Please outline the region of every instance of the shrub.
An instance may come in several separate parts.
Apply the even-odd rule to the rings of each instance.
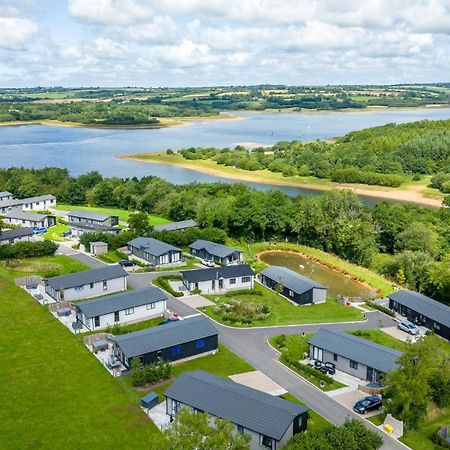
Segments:
[[[379,305],[372,301],[367,301],[366,304],[392,317],[395,317],[395,312],[387,307],[383,306],[384,305]]]
[[[181,275],[164,275],[166,276],[161,276],[153,280],[153,285],[154,284],[166,291],[175,297],[179,297],[184,296],[182,292],[175,291],[169,284],[169,280],[173,280],[173,281],[182,279]]]
[[[215,307],[215,313],[221,316],[224,321],[235,322],[239,322],[243,324],[250,324],[255,320],[263,320],[270,316],[271,312],[270,307],[262,303],[243,301],[231,299],[229,301],[220,304]]]
[[[0,260],[11,259],[18,259],[38,257],[47,256],[53,255],[57,249],[58,245],[51,241],[47,240],[35,242],[19,242],[15,244],[7,245],[0,245]]]
[[[135,357],[132,361],[131,366],[131,371],[132,385],[136,387],[145,385],[150,383],[154,383],[160,380],[164,379],[169,378],[172,372],[172,368],[170,364],[160,359],[148,365],[144,365],[140,362],[139,358]]]
[[[226,297],[231,297],[243,295],[249,296],[247,295],[259,296],[263,296],[263,292],[262,291],[241,289],[242,290],[236,290],[230,291],[226,293],[225,294]]]

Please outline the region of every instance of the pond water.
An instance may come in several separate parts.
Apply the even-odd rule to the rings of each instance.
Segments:
[[[270,113],[232,112],[239,120],[200,120],[186,126],[168,127],[152,129],[103,129],[42,125],[0,126],[0,167],[22,166],[30,168],[59,167],[68,169],[72,175],[79,175],[96,169],[106,176],[133,177],[155,175],[177,184],[197,182],[223,182],[232,183],[236,181],[193,171],[185,168],[161,164],[149,164],[117,159],[117,155],[185,148],[199,146],[231,147],[241,143],[273,144],[281,140],[296,140],[309,141],[341,136],[351,131],[393,122],[402,123],[425,119],[445,119],[450,117],[450,108],[424,108],[407,110],[381,110],[366,112],[320,112]],[[319,195],[319,190],[289,187],[277,187],[288,195]],[[274,189],[273,185],[247,182],[257,190]],[[369,204],[377,203],[375,198],[366,198]]]
[[[328,288],[328,296],[334,298],[340,295],[351,297],[365,297],[376,294],[372,291],[363,285],[347,277],[340,273],[306,258],[304,256],[282,251],[275,251],[262,254],[260,258],[262,261],[270,265],[283,266],[287,267],[293,270],[322,284]]]

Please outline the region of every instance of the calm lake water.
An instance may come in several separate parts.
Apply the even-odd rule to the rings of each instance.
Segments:
[[[200,146],[234,146],[242,142],[254,142],[260,144],[272,144],[281,140],[301,140],[308,141],[344,135],[350,131],[392,122],[401,123],[425,119],[443,119],[450,118],[450,108],[440,109],[386,110],[369,112],[283,113],[248,113],[238,112],[233,114],[241,117],[241,120],[216,120],[195,122],[191,125],[156,129],[99,129],[62,127],[35,125],[0,127],[0,167],[18,166],[40,168],[51,166],[68,168],[74,176],[96,169],[106,176],[130,177],[135,176],[156,175],[176,184],[220,181],[229,183],[234,181],[174,166],[147,164],[117,159],[114,155],[129,154],[147,151],[160,151],[170,148],[176,150],[182,148]],[[305,195],[317,194],[317,191],[307,189],[282,187],[281,190],[290,195],[301,193]],[[267,190],[274,186],[255,183],[248,183],[257,189]]]
[[[340,295],[351,297],[365,297],[376,294],[359,283],[345,276],[326,267],[316,263],[302,256],[286,252],[278,251],[267,253],[261,255],[261,260],[270,265],[284,266],[289,268],[322,284],[328,288],[328,296],[334,298]]]

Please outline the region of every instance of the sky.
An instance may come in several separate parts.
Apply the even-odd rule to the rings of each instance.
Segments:
[[[297,85],[418,83],[450,81],[450,0],[0,0],[0,87],[56,86],[189,86],[279,84]]]

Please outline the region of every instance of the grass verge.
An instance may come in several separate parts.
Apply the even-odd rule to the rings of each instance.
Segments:
[[[313,384],[317,387],[324,391],[329,391],[344,387],[345,385],[333,379],[332,377],[326,376],[315,369],[300,363],[298,361],[303,359],[305,353],[308,353],[308,340],[311,338],[312,334],[308,334],[304,336],[296,335],[284,335],[274,336],[269,339],[269,343],[281,353],[280,361],[299,375]]]

